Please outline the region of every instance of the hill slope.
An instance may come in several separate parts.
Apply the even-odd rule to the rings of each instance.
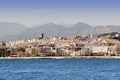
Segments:
[[[66,37],[71,36],[81,35],[94,34],[98,34],[110,32],[120,32],[120,26],[109,25],[107,26],[98,26],[94,27],[85,23],[78,23],[68,27],[66,27],[63,25],[59,25],[52,23],[48,23],[46,24],[40,25],[36,27],[29,28],[25,29],[27,30],[19,31],[19,33],[12,35],[11,34],[7,36],[0,38],[0,40],[12,40],[25,39],[29,39],[39,37],[41,36],[41,33],[44,33],[46,37],[61,36],[68,36]],[[18,28],[15,30],[18,32],[17,30]]]
[[[26,29],[28,28],[23,25],[16,23],[12,23],[4,22],[0,22],[0,37],[7,36],[8,35],[12,35],[22,31]]]

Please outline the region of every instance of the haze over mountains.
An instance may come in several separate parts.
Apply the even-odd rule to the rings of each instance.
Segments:
[[[0,22],[0,37],[3,37],[7,35],[11,35],[17,33],[19,30],[20,32],[26,29],[28,28],[24,26],[24,25],[16,23],[12,23],[4,22]]]
[[[67,26],[67,27],[61,24],[60,25],[52,23],[47,23],[42,25],[38,25],[34,27],[35,26],[31,27],[33,28],[27,27],[21,24],[15,23],[0,22],[0,41],[14,40],[23,39],[29,39],[39,37],[41,36],[41,33],[44,33],[46,37],[62,36],[70,36],[83,35],[94,34],[98,34],[110,32],[120,32],[120,26],[109,25],[107,26],[98,26],[94,27],[85,23],[82,23],[80,22],[70,26],[71,25]]]

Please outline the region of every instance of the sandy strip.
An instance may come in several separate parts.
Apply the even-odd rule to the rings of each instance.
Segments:
[[[58,59],[71,58],[120,58],[120,56],[50,56],[48,57],[0,57],[0,59]]]

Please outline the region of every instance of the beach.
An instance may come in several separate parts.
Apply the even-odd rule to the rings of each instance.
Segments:
[[[0,57],[0,59],[64,59],[67,58],[65,59],[70,58],[120,58],[120,56],[48,56],[46,57]]]

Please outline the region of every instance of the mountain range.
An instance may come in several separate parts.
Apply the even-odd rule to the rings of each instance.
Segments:
[[[21,24],[16,23],[0,22],[0,41],[16,40],[21,39],[29,39],[39,37],[41,36],[41,33],[44,33],[46,37],[62,36],[66,36],[66,37],[70,36],[83,35],[94,34],[98,34],[112,32],[120,32],[120,26],[109,25],[105,26],[92,26],[88,24],[80,22],[73,25],[71,25],[67,26],[67,27],[61,24],[50,23],[42,24],[44,25],[39,25],[31,27],[28,27]]]

